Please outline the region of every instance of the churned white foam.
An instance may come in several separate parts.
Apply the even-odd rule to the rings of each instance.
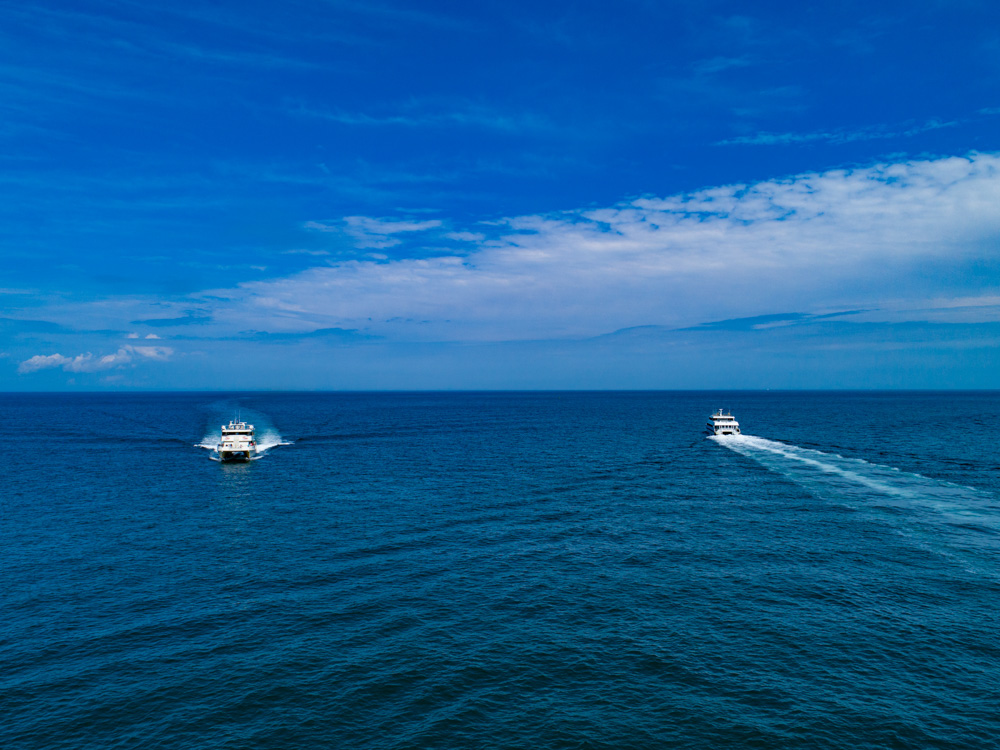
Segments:
[[[272,428],[261,432],[257,437],[257,449],[258,453],[265,452],[278,446],[284,446],[293,444],[289,441],[285,441],[280,434]]]
[[[203,437],[201,442],[194,444],[194,447],[196,447],[215,451],[221,439],[221,432],[215,435],[210,434]]]
[[[257,453],[252,460],[258,460],[263,457],[270,450],[279,446],[291,445],[291,441],[284,441],[279,433],[273,429],[268,429],[257,435]]]
[[[732,436],[736,439],[724,444],[752,458],[755,452],[766,452],[789,461],[798,463],[822,473],[835,475],[882,493],[904,497],[914,497],[913,489],[898,481],[894,483],[878,476],[882,471],[898,472],[898,469],[872,464],[860,459],[849,459],[841,456],[785,444],[758,437],[757,436]],[[919,475],[908,475],[914,477]]]
[[[1000,512],[992,495],[983,491],[891,467],[749,435],[733,436],[710,436],[715,442],[752,459],[792,480],[817,496],[860,505],[881,507],[888,506],[911,510],[928,510],[944,515],[955,524],[971,522],[1000,532]]]

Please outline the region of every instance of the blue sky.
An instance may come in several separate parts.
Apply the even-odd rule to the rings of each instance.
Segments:
[[[0,3],[0,389],[235,388],[1000,388],[1000,6],[989,2],[840,2],[393,3],[332,0],[201,3],[93,2]]]

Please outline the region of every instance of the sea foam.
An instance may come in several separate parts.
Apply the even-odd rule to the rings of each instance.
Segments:
[[[751,435],[709,437],[716,443],[743,455],[784,476],[818,497],[844,502],[855,507],[889,508],[914,514],[933,513],[954,524],[966,526],[972,524],[981,529],[1000,533],[1000,511],[992,495],[984,491],[865,460],[798,446]]]

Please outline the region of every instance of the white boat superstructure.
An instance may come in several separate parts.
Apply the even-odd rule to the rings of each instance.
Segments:
[[[255,437],[254,426],[238,420],[231,420],[228,426],[222,425],[222,436],[217,448],[220,461],[225,462],[248,462],[256,456],[257,448]]]
[[[712,414],[707,425],[707,430],[710,435],[737,435],[741,433],[739,424],[730,412],[724,413],[722,409],[719,409],[718,411]]]

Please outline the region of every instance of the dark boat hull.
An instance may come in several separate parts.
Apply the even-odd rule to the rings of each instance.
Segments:
[[[720,436],[739,435],[742,433],[738,430],[721,430],[717,431],[710,426],[706,429],[706,433],[711,436]]]
[[[220,461],[224,463],[243,463],[251,461],[252,455],[246,451],[239,451],[227,452],[229,451],[219,453]]]

